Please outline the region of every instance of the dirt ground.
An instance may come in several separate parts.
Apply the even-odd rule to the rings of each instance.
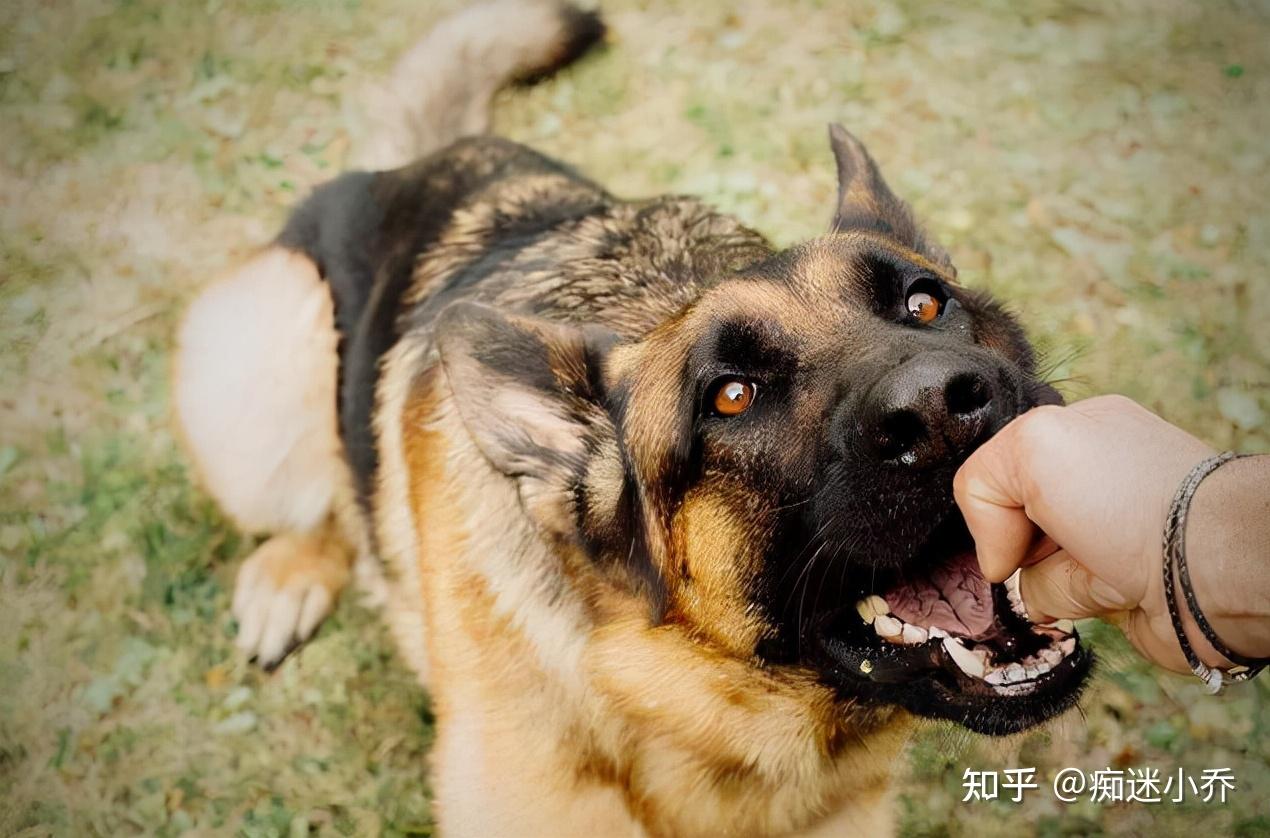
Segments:
[[[118,0],[10,0],[0,11],[0,835],[414,833],[432,831],[426,761],[432,727],[427,697],[402,667],[373,616],[348,597],[317,638],[270,677],[236,657],[227,603],[237,559],[251,548],[190,484],[167,420],[167,355],[177,311],[196,288],[270,237],[299,196],[339,171],[353,124],[341,100],[452,4],[383,0]],[[1270,6],[1254,2],[835,2],[613,0],[604,3],[614,36],[608,48],[539,88],[506,92],[497,109],[498,130],[572,162],[623,196],[695,192],[787,244],[825,229],[834,188],[824,124],[839,119],[868,142],[894,184],[951,250],[967,284],[992,289],[1020,314],[1068,398],[1123,391],[1222,448],[1270,451],[1270,213]],[[995,743],[935,725],[918,737],[904,773],[901,819],[905,835],[1270,835],[1270,677],[1210,699],[1190,680],[1150,671],[1111,629],[1085,626],[1104,663],[1081,709],[1050,729]],[[1238,784],[1227,803],[1059,804],[1047,780],[1061,768],[1230,768]],[[962,803],[962,770],[1035,765],[1042,785],[1021,803]]]

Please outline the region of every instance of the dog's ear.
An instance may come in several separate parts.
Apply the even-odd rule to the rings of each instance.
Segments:
[[[498,471],[517,480],[523,505],[537,523],[558,536],[572,538],[578,534],[578,502],[586,496],[586,483],[597,470],[596,458],[616,454],[615,433],[601,393],[603,360],[616,340],[615,334],[598,328],[572,326],[464,301],[450,306],[440,317],[436,336],[440,357],[463,422],[481,452]]]
[[[830,144],[836,160],[838,182],[838,202],[832,224],[832,231],[862,230],[875,231],[892,237],[949,271],[956,272],[946,251],[926,235],[916,221],[908,205],[894,194],[884,180],[877,165],[863,144],[838,123],[829,125]]]

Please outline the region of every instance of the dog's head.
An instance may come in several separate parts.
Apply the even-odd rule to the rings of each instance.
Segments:
[[[440,329],[441,354],[466,426],[493,465],[519,481],[522,503],[550,540],[577,548],[646,601],[661,623],[758,670],[810,672],[849,706],[899,705],[917,714],[953,720],[979,732],[1008,733],[1039,723],[1072,704],[1092,662],[1071,627],[1035,627],[1015,613],[1008,590],[983,580],[951,492],[954,473],[970,452],[1018,414],[1060,397],[1036,375],[1032,353],[1018,325],[991,299],[958,286],[949,259],[915,224],[907,207],[889,190],[862,144],[836,126],[830,132],[839,172],[839,200],[831,233],[714,282],[698,299],[636,342],[620,342],[604,330],[574,327],[467,304],[450,309]]]

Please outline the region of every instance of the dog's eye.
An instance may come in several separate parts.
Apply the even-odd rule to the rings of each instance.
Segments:
[[[727,417],[739,415],[750,407],[756,394],[756,387],[751,381],[738,377],[726,377],[719,380],[712,385],[713,395],[711,401],[714,410],[716,414]]]
[[[940,314],[944,306],[944,296],[942,291],[936,283],[925,281],[920,281],[915,283],[909,288],[905,302],[906,308],[910,316],[919,323],[927,324],[933,322]]]

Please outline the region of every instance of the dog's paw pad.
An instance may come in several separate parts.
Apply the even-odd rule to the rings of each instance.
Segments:
[[[309,638],[333,608],[341,590],[347,582],[348,570],[345,559],[337,552],[322,549],[322,545],[307,540],[284,536],[270,539],[246,560],[239,571],[232,606],[233,614],[239,625],[236,645],[265,669],[273,669],[295,648]]]

